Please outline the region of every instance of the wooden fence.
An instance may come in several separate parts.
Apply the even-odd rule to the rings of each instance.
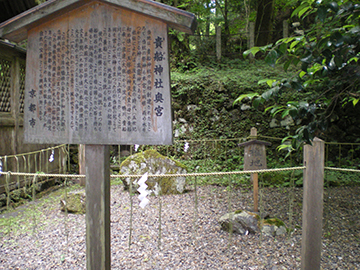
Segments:
[[[52,145],[47,145],[27,144],[23,143],[23,117],[24,107],[25,71],[26,50],[10,43],[4,41],[0,41],[0,139],[0,158],[3,171],[11,171],[34,172],[39,171],[50,172],[59,171],[59,164],[51,163],[47,162],[49,157],[45,158],[45,154],[49,156],[52,154],[41,150],[54,146]],[[23,185],[23,181],[19,181],[18,177],[11,177],[11,189],[15,188],[17,184]],[[0,195],[5,191],[5,177],[0,175]],[[67,157],[61,153],[61,160]],[[55,150],[55,156],[59,155],[58,150]],[[29,153],[33,153],[31,157],[28,156]]]

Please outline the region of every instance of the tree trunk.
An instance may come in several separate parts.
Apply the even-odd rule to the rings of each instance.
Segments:
[[[263,46],[268,44],[271,43],[271,36],[272,38],[271,32],[273,20],[273,0],[259,0],[258,6],[257,9],[257,13],[255,29],[255,46]]]
[[[224,3],[224,26],[225,34],[223,38],[224,50],[225,53],[228,53],[228,47],[227,49],[228,40],[230,36],[230,32],[228,16],[228,0],[225,0]]]

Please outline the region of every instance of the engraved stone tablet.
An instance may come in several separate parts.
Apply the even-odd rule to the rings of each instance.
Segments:
[[[97,2],[93,2],[69,12],[53,21],[48,21],[28,31],[28,45],[26,77],[24,125],[25,129],[25,142],[30,143],[110,144],[172,144],[172,131],[167,24],[159,20],[121,8]]]

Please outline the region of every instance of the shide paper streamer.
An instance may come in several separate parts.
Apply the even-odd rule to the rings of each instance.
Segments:
[[[149,193],[150,192],[146,190],[148,186],[147,185],[145,182],[147,181],[148,177],[148,173],[145,173],[139,180],[138,182],[139,186],[138,190],[140,194],[138,197],[140,201],[140,202],[139,206],[143,208],[149,203],[149,201],[146,197]]]

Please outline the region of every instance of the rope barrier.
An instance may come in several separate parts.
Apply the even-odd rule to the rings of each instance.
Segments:
[[[275,137],[261,135],[257,135],[257,137],[267,139],[279,140],[283,140],[283,138]]]
[[[326,170],[340,171],[349,172],[360,172],[360,170],[356,169],[350,169],[342,168],[328,167],[323,168]]]
[[[360,145],[360,143],[347,143],[333,142],[325,142],[325,144],[332,145]]]
[[[306,166],[299,166],[295,167],[277,168],[272,169],[254,170],[240,171],[220,172],[198,173],[174,174],[164,174],[148,175],[148,177],[158,178],[159,177],[185,177],[208,176],[214,176],[235,175],[248,174],[259,173],[274,172],[289,171],[302,170],[306,169]],[[87,175],[73,174],[59,174],[33,173],[13,172],[9,171],[7,172],[0,172],[0,175],[5,175],[10,174],[14,176],[27,176],[48,177],[71,178],[85,178]],[[327,170],[332,170],[352,172],[360,172],[360,170],[330,167],[323,168]],[[120,175],[114,174],[109,176],[112,178],[138,178],[143,175]]]
[[[14,155],[0,156],[0,159],[5,158],[10,158],[28,155],[35,154],[46,151],[50,151],[51,150],[60,148],[67,145],[68,144],[62,144],[60,145],[48,148],[35,151],[31,152],[30,152],[19,154]]]
[[[176,174],[164,174],[148,175],[148,177],[158,178],[159,177],[180,177],[203,176],[216,176],[227,175],[248,174],[257,173],[274,172],[289,171],[298,170],[302,170],[306,168],[305,166],[298,166],[300,167],[277,168],[273,169],[255,170],[241,171],[221,172],[199,173]],[[15,175],[26,176],[33,176],[37,175],[39,177],[58,177],[63,178],[67,177],[78,178],[85,178],[87,175],[69,174],[61,174],[29,173],[9,172],[12,175],[17,176]],[[143,175],[110,175],[111,178],[138,178]],[[8,172],[0,172],[0,175],[6,175]]]
[[[247,138],[248,137],[244,137],[242,138],[235,138],[219,139],[207,139],[191,140],[175,140],[174,144],[179,143],[184,143],[189,142],[187,143],[196,142],[212,142],[229,141],[237,141],[241,140],[245,141]]]

